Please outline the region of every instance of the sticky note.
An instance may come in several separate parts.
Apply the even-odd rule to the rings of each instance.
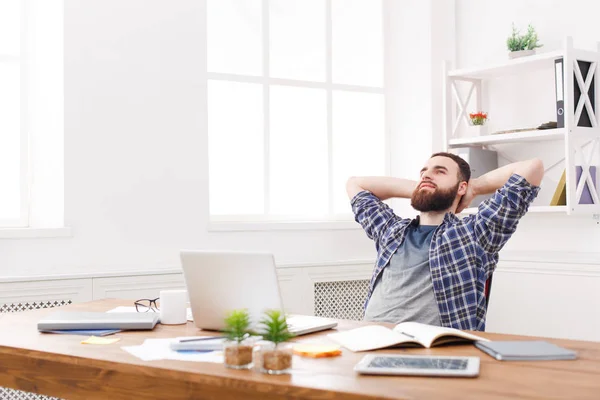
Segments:
[[[112,344],[117,342],[121,339],[119,338],[108,338],[92,336],[87,339],[82,341],[81,344],[94,344],[101,345]]]
[[[332,357],[340,355],[341,351],[340,346],[336,345],[330,345],[308,344],[298,344],[293,346],[293,352],[298,355],[306,357],[318,358],[325,357]]]

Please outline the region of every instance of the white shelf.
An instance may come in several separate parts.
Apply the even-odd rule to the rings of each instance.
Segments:
[[[502,63],[492,64],[485,67],[475,68],[467,68],[448,71],[448,77],[458,80],[463,79],[489,79],[518,74],[525,72],[533,72],[545,66],[554,67],[554,60],[563,56],[563,50],[543,53],[524,57],[506,61]]]
[[[510,133],[496,134],[487,135],[483,136],[452,139],[449,140],[448,144],[450,148],[500,144],[506,144],[518,142],[529,142],[552,141],[563,140],[566,133],[566,128],[556,128],[558,129],[533,130]]]
[[[536,213],[567,213],[567,206],[530,206],[527,212]],[[475,214],[479,209],[475,207],[471,207],[464,210],[459,214]]]

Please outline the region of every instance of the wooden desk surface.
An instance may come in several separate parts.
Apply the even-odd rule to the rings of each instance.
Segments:
[[[239,371],[227,369],[221,364],[173,361],[168,360],[145,362],[122,350],[120,346],[139,345],[147,338],[164,338],[200,334],[193,324],[174,326],[158,326],[152,331],[126,332],[115,335],[120,341],[111,345],[81,345],[82,336],[43,334],[37,332],[36,325],[39,318],[57,309],[46,309],[10,314],[0,314],[0,386],[71,399],[250,399],[293,398],[321,399],[340,398],[355,399],[378,398],[537,398],[541,399],[562,398],[600,398],[600,343],[549,339],[544,340],[578,351],[579,359],[574,361],[516,362],[498,362],[470,345],[428,349],[386,349],[378,352],[389,353],[476,356],[481,358],[480,376],[476,378],[453,378],[360,376],[353,372],[353,367],[366,353],[353,353],[344,349],[341,357],[318,359],[294,357],[293,372],[289,375],[271,376],[255,371]],[[110,299],[67,306],[70,311],[105,311],[131,302]],[[329,331],[295,338],[298,342],[321,340],[329,342],[325,337]],[[485,337],[495,340],[533,339],[516,336],[481,333]],[[362,322],[340,321],[339,331],[361,326]]]

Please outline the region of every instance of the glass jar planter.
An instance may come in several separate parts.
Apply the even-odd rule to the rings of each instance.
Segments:
[[[225,367],[235,369],[249,369],[253,367],[253,353],[254,339],[246,339],[240,342],[228,340],[223,343],[223,354]]]
[[[282,343],[276,344],[272,342],[267,342],[262,344],[257,352],[258,357],[256,361],[260,368],[261,372],[275,375],[287,373],[292,368],[293,348],[291,343]]]
[[[477,137],[484,136],[486,135],[488,131],[486,123],[480,124],[475,124],[470,121],[468,125],[468,137]]]

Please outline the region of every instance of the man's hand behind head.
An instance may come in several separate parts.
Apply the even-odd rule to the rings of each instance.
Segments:
[[[456,210],[456,214],[460,213],[461,212],[470,205],[470,204],[476,196],[478,194],[476,194],[474,189],[475,185],[473,181],[473,179],[472,179],[468,181],[467,192],[461,198],[458,205]]]

